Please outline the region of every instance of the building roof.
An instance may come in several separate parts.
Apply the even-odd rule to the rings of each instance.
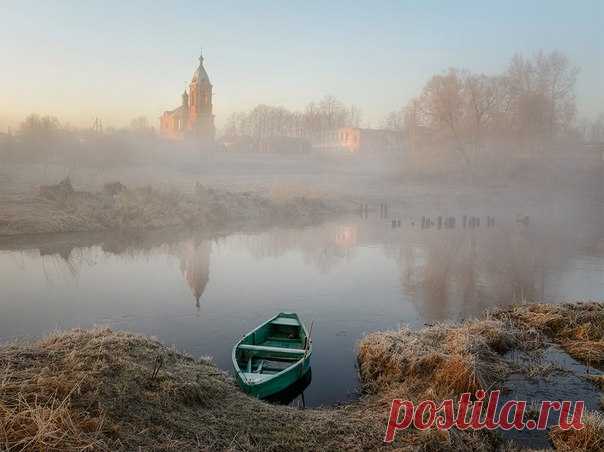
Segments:
[[[165,111],[164,114],[166,114],[172,116],[183,115],[185,112],[182,106],[180,106],[172,110]]]
[[[197,69],[195,71],[192,78],[192,83],[197,83],[199,84],[205,82],[209,84],[210,83],[208,75],[203,65],[203,63],[204,59],[202,54],[200,54],[199,61],[199,65]]]

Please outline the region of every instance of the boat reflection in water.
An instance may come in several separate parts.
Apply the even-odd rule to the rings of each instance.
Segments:
[[[312,368],[309,368],[303,377],[287,388],[263,400],[273,404],[286,405],[302,409],[305,408],[304,392],[308,387],[312,380]]]

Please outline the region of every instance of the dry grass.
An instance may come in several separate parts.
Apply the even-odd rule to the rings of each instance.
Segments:
[[[29,345],[0,346],[0,449],[15,450],[246,450],[366,450],[390,447],[382,442],[391,400],[397,398],[413,400],[455,398],[462,392],[496,388],[510,369],[501,354],[512,349],[537,347],[539,336],[535,331],[515,327],[506,320],[488,318],[456,324],[440,324],[415,331],[408,329],[370,334],[361,340],[358,353],[360,375],[366,393],[360,401],[336,408],[299,410],[288,407],[270,405],[247,396],[238,389],[230,376],[205,359],[196,360],[148,338],[104,329],[80,330],[54,334],[39,342]],[[398,433],[394,446],[406,450],[514,450],[513,446],[503,445],[493,432],[448,431],[418,431],[412,428]],[[579,432],[552,432],[552,438],[558,448],[594,445],[602,425],[591,421],[589,429]]]
[[[566,451],[604,451],[604,418],[602,414],[593,412],[584,414],[583,420],[585,424],[584,428],[580,430],[572,430],[563,431],[556,427],[550,432],[550,437],[556,449]]]
[[[16,400],[5,399],[0,404],[0,440],[3,450],[62,450],[69,449],[74,450],[103,449],[103,442],[99,440],[99,433],[103,426],[103,419],[92,417],[73,408],[69,396],[61,400],[54,395],[41,402],[35,398],[28,400],[25,395],[19,394]],[[5,398],[3,387],[1,397]]]
[[[566,340],[561,343],[562,345],[569,354],[579,360],[591,365],[600,367],[604,365],[604,340],[595,341],[583,340]]]
[[[92,389],[94,371],[83,372],[72,355],[60,360],[53,347],[34,348],[27,346],[0,348],[0,364],[2,368],[0,372],[0,449],[5,450],[96,450],[108,448],[100,438],[104,425],[104,416],[98,406],[83,406],[73,401],[79,395]],[[42,365],[47,360],[51,360],[52,365]]]
[[[197,184],[191,193],[158,190],[150,187],[130,189],[119,183],[106,184],[104,190],[94,193],[74,190],[68,178],[58,184],[40,187],[36,193],[20,193],[0,198],[0,235],[87,231],[97,231],[111,229],[148,229],[179,226],[203,226],[223,225],[229,222],[252,221],[276,223],[285,219],[316,218],[341,211],[345,208],[332,202],[329,206],[317,197],[298,197],[275,200],[244,193],[238,194],[209,189]]]
[[[575,356],[580,356],[588,350],[593,360],[594,345],[603,333],[597,326],[601,319],[601,305],[566,305],[561,308],[555,306],[551,308],[539,305],[533,309],[541,315],[526,314],[525,321],[518,321],[517,313],[524,313],[527,307],[511,308],[516,316],[504,315],[500,312],[483,320],[466,321],[461,324],[439,324],[416,331],[406,328],[396,331],[372,333],[361,340],[359,347],[359,369],[366,392],[385,398],[400,397],[413,400],[455,398],[462,392],[473,392],[479,389],[489,390],[497,387],[511,369],[501,354],[513,349],[531,352],[544,349],[544,336],[539,331],[562,335],[568,351]],[[557,429],[551,434],[556,447],[563,450],[603,450],[604,433],[600,417],[591,415],[588,419],[588,427],[580,432],[563,432]],[[417,440],[419,433],[410,430],[403,433],[402,441],[412,443]],[[525,372],[538,372],[540,376],[555,369],[532,369],[528,367]],[[571,319],[560,320],[566,310],[574,312]],[[602,388],[603,381],[601,376],[596,376],[591,379]],[[582,352],[569,347],[569,342],[582,345]],[[484,447],[489,443],[488,437],[482,437],[480,444]],[[509,447],[513,450],[514,446],[497,444],[498,449]],[[430,437],[434,441],[439,437],[435,435]],[[447,444],[452,444],[449,436]]]
[[[573,357],[589,365],[600,367],[604,366],[604,304],[600,303],[591,302],[556,305],[540,304],[514,306],[503,308],[494,313],[494,317],[512,322],[521,328],[534,329],[545,334],[558,343]],[[585,429],[563,431],[557,427],[553,428],[550,432],[550,437],[557,450],[574,451],[604,451],[604,419],[601,413],[592,412],[584,415]],[[583,375],[601,389],[604,388],[604,377],[600,375]]]
[[[517,332],[510,330],[503,322],[491,320],[477,320],[456,324],[440,324],[417,331],[406,328],[396,331],[378,332],[367,335],[360,341],[358,357],[360,374],[365,391],[385,404],[395,398],[417,401],[427,399],[438,401],[447,398],[457,398],[461,392],[474,392],[479,389],[491,389],[507,375],[508,367],[499,354],[518,345]],[[398,444],[416,447],[423,447],[427,450],[494,450],[499,442],[495,434],[486,431],[474,432],[452,430],[448,432],[429,431],[421,432],[408,428],[397,436]]]
[[[439,324],[417,331],[405,328],[398,331],[371,333],[360,341],[358,357],[360,373],[366,390],[372,393],[393,385],[412,385],[416,389],[424,385],[422,392],[429,392],[440,397],[455,396],[462,392],[472,392],[478,389],[487,389],[506,376],[507,367],[499,354],[517,345],[517,337],[506,326],[503,322],[491,320],[465,322],[460,325]]]
[[[585,378],[591,381],[595,384],[601,389],[604,390],[604,375],[591,375],[587,374],[583,376],[585,377]]]
[[[520,305],[504,308],[494,313],[495,318],[508,320],[524,328],[533,328],[547,335],[560,344],[572,356],[590,365],[598,367],[604,366],[604,303],[585,303],[563,304],[556,305],[544,304]]]
[[[0,391],[0,450],[27,450],[184,450],[368,450],[389,447],[382,442],[391,400],[394,396],[412,397],[414,388],[408,385],[389,385],[355,403],[336,408],[299,410],[288,407],[271,405],[246,396],[236,386],[230,376],[205,359],[195,360],[148,338],[104,329],[60,332],[32,345],[13,345],[0,347],[0,364],[3,370]],[[400,434],[394,445],[410,450],[493,450],[497,441],[494,435],[482,432],[419,432],[411,429]],[[457,374],[442,375],[457,391],[470,383],[475,369],[458,360],[468,374],[460,379]],[[427,375],[433,370],[442,369],[440,359],[433,355],[417,361],[416,372]],[[427,395],[431,383],[427,380],[423,383]],[[459,358],[452,354],[449,363]]]
[[[340,446],[372,448],[380,444],[384,433],[387,410],[374,411],[367,405],[360,403],[332,410],[298,410],[286,407],[270,405],[242,394],[228,375],[206,360],[194,360],[150,339],[125,333],[116,333],[105,329],[59,333],[32,345],[13,345],[0,348],[0,364],[3,370],[0,391],[0,450],[173,450],[227,449],[244,450],[291,450],[327,448],[334,450]]]

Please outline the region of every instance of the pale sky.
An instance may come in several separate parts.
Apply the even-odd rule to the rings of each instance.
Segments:
[[[399,108],[418,93],[430,76],[453,66],[490,74],[502,72],[515,51],[530,55],[539,50],[559,50],[567,54],[581,70],[577,86],[579,116],[593,117],[604,110],[604,1],[365,1],[154,1],[49,1],[0,0],[0,132],[17,125],[28,113],[51,114],[74,126],[90,126],[97,116],[108,126],[126,126],[133,117],[144,115],[155,124],[162,111],[179,106],[181,93],[196,67],[200,49],[204,50],[205,66],[215,89],[214,104],[217,126],[222,126],[230,113],[265,103],[299,110],[310,101],[332,94],[347,104],[355,104],[363,110],[363,124],[377,126],[388,112]]]

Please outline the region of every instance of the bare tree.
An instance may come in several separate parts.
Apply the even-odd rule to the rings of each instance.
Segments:
[[[61,127],[59,120],[53,116],[40,116],[36,114],[32,114],[27,116],[20,126],[19,133],[24,139],[38,141],[50,141],[56,137]]]
[[[322,136],[328,131],[343,127],[358,127],[361,120],[361,111],[355,106],[347,107],[333,96],[326,96],[318,102],[312,102],[308,104],[303,112],[293,112],[281,107],[265,105],[259,105],[248,112],[233,113],[226,122],[225,135],[230,136],[248,136],[258,143],[268,138],[277,137],[304,137],[308,138]]]
[[[516,54],[511,61],[505,76],[506,93],[510,107],[507,112],[511,132],[515,133],[518,138],[535,148],[538,143],[547,143],[562,133],[568,132],[575,118],[576,107],[574,90],[578,73],[578,68],[571,66],[569,59],[559,52],[555,51],[548,54],[540,52],[531,60]]]
[[[467,113],[464,104],[463,81],[458,70],[450,69],[446,74],[433,76],[424,87],[420,100],[423,121],[429,130],[439,138],[445,142],[451,143],[455,150],[459,153],[466,165],[470,166],[470,158],[465,148],[466,141],[464,134],[464,125]]]
[[[539,84],[539,89],[548,100],[549,108],[548,117],[549,127],[549,131],[552,137],[558,132],[567,130],[574,118],[576,112],[574,88],[579,70],[575,67],[572,67],[568,58],[563,54],[557,51],[547,54],[540,52],[535,56],[535,62]]]
[[[476,75],[468,73],[463,73],[463,95],[465,103],[466,115],[468,122],[467,126],[473,146],[473,152],[475,157],[480,152],[483,142],[483,138],[487,131],[486,130],[496,117],[499,97],[498,92],[498,80],[493,77],[489,77],[485,75]]]
[[[18,151],[20,158],[29,159],[45,160],[47,164],[55,157],[56,150],[58,144],[64,137],[64,132],[58,119],[53,116],[40,116],[36,114],[31,114],[21,123],[18,132],[20,136],[21,140],[20,150]]]
[[[574,90],[578,71],[561,52],[539,53],[531,60],[517,54],[512,58],[505,74],[498,76],[471,73],[463,70],[451,69],[445,73],[433,76],[425,85],[419,98],[412,100],[406,108],[404,120],[404,129],[412,149],[416,149],[421,142],[435,144],[454,150],[468,168],[493,144],[511,142],[515,144],[506,149],[537,149],[562,136],[572,132],[576,112]],[[397,111],[386,117],[385,126],[389,128],[399,128],[401,119]]]

